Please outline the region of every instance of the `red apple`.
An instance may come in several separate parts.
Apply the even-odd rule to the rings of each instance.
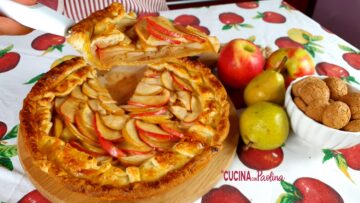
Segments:
[[[34,190],[28,193],[24,196],[23,196],[21,200],[18,201],[18,203],[50,203],[50,201],[48,200],[43,196],[41,194],[38,190]]]
[[[340,203],[344,202],[339,193],[336,191],[331,187],[325,183],[321,181],[314,178],[306,177],[301,177],[303,178],[299,178],[294,182],[294,186],[299,190],[302,195],[301,202],[314,202],[319,203],[323,202],[330,203],[328,202],[336,203]]]
[[[260,50],[256,45],[251,42],[247,40],[241,39],[234,39],[224,46],[221,51],[219,56],[218,63],[218,74],[220,79],[224,84],[234,88],[244,88],[254,77],[262,72],[265,62],[265,60]]]
[[[351,168],[355,170],[360,170],[360,144],[359,144],[352,147],[344,149],[338,150],[344,157],[346,159],[347,165]]]
[[[7,126],[4,122],[0,121],[0,140],[4,137],[7,131]]]
[[[236,3],[237,6],[241,8],[248,9],[252,9],[257,8],[259,7],[259,3],[258,2],[254,2],[253,1],[249,2],[246,2]]]
[[[339,78],[343,77],[347,77],[349,76],[349,72],[345,69],[344,68],[337,65],[325,62],[321,62],[317,64],[315,68],[317,73],[320,75],[325,75],[331,77],[339,77]]]
[[[360,70],[360,53],[345,53],[344,55],[343,53],[343,58],[349,65],[358,70]]]
[[[262,12],[258,12],[258,15],[253,18],[262,18],[265,22],[272,23],[276,23],[281,24],[279,23],[284,23],[286,22],[286,18],[282,15],[278,13],[269,11],[268,11],[261,13]]]
[[[18,53],[14,52],[9,52],[12,50],[13,46],[14,45],[11,45],[1,50],[0,51],[0,73],[5,72],[11,70],[16,67],[20,60],[20,56]]]
[[[305,49],[299,48],[280,48],[271,54],[267,60],[266,64],[265,69],[277,69],[280,65],[284,58],[287,57],[287,59],[283,67],[286,68],[285,75],[284,73],[286,85],[289,85],[291,81],[295,80],[297,78],[307,75],[313,75],[315,72],[315,65],[312,57]]]
[[[229,185],[222,185],[221,187],[212,189],[206,194],[202,197],[202,199],[201,203],[250,203],[250,202],[247,197],[242,194],[238,189],[233,186]]]
[[[343,54],[343,59],[352,67],[357,70],[360,70],[360,52],[348,46],[344,45],[339,45],[339,48],[348,53]]]
[[[222,13],[219,15],[219,19],[222,23],[226,25],[231,24],[239,24],[244,22],[244,18],[241,16],[235,13],[228,12],[226,13]]]
[[[174,20],[174,24],[177,25],[182,25],[184,26],[188,25],[195,26],[193,25],[198,25],[200,24],[200,20],[195,16],[191,15],[184,15],[186,14],[178,16]]]
[[[32,42],[31,45],[33,49],[38,50],[42,50],[46,51],[43,54],[43,55],[56,49],[61,52],[64,45],[65,40],[66,41],[65,37],[52,34],[48,33],[36,37]]]
[[[277,202],[281,202],[312,203],[343,203],[344,201],[338,192],[330,186],[323,182],[317,179],[309,177],[300,177],[292,184],[285,181],[281,181],[281,185],[286,192],[280,196]]]
[[[281,148],[282,147],[280,147],[273,150],[260,150],[252,148],[247,148],[249,149],[242,148],[238,149],[238,155],[241,162],[248,167],[257,170],[268,170],[276,167],[280,165],[283,160],[283,152]]]

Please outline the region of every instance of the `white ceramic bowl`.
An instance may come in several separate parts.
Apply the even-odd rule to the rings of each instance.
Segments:
[[[292,85],[298,81],[303,79],[306,77],[301,77],[291,83],[286,92],[285,101],[285,106],[290,119],[291,127],[294,133],[294,135],[301,139],[307,146],[314,147],[324,149],[338,149],[351,147],[355,145],[360,143],[360,132],[351,132],[343,131],[331,128],[324,125],[315,121],[303,113],[296,105],[293,101],[291,93]],[[347,83],[349,92],[360,92],[359,90]],[[323,79],[327,77],[321,76],[313,76]]]

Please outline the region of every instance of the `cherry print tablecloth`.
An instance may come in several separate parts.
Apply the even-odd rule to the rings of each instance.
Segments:
[[[291,136],[283,147],[274,151],[271,155],[283,160],[279,166],[273,169],[261,172],[247,167],[239,160],[239,156],[235,156],[231,168],[222,170],[223,177],[207,195],[198,198],[197,202],[207,202],[219,198],[223,202],[245,202],[249,200],[253,202],[275,202],[280,199],[284,202],[295,202],[301,198],[315,202],[320,202],[319,198],[329,198],[334,202],[342,202],[355,203],[360,201],[360,145],[347,149],[335,151],[327,149],[310,149]],[[209,7],[168,11],[160,13],[179,24],[190,24],[205,32],[218,37],[222,44],[234,38],[246,38],[263,47],[267,46],[274,50],[280,47],[304,47],[315,58],[317,74],[341,77],[359,87],[360,77],[360,54],[359,50],[298,11],[279,1],[272,0],[239,4],[232,4]],[[18,159],[16,145],[19,120],[18,115],[19,111],[22,107],[22,101],[33,85],[49,68],[53,61],[62,56],[77,54],[70,46],[64,43],[64,38],[53,36],[39,31],[35,31],[25,36],[0,36],[0,165],[0,202],[16,202],[21,199],[25,200],[40,198],[33,186],[24,174]],[[250,158],[260,163],[261,154]]]

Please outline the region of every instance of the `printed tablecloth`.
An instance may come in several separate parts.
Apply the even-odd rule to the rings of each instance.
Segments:
[[[243,38],[252,40],[256,44],[263,47],[269,46],[273,51],[280,47],[302,47],[309,51],[316,61],[316,74],[342,77],[358,87],[360,80],[360,52],[356,48],[329,31],[300,12],[279,1],[261,1],[253,2],[160,12],[164,16],[180,24],[190,24],[205,32],[218,37],[222,44],[236,38]],[[276,202],[281,195],[283,202],[294,202],[300,197],[317,202],[315,198],[327,195],[334,198],[341,197],[344,202],[355,203],[360,202],[360,144],[348,150],[310,149],[298,142],[291,135],[284,146],[276,152],[276,156],[283,156],[283,162],[277,167],[267,171],[259,171],[247,168],[236,155],[230,168],[219,172],[224,176],[204,198],[199,197],[198,202],[219,198],[224,202],[243,202],[247,199],[253,202]],[[26,199],[36,198],[37,194],[34,187],[25,175],[18,159],[16,145],[19,120],[18,116],[23,100],[33,85],[50,67],[54,60],[65,55],[79,55],[65,41],[63,37],[50,37],[45,33],[35,31],[25,36],[0,36],[0,164],[0,202],[17,202],[27,194]],[[298,191],[308,191],[302,194]]]

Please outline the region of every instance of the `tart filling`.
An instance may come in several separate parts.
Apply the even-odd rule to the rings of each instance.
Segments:
[[[133,199],[151,196],[179,183],[192,176],[205,165],[220,148],[229,131],[229,105],[226,92],[221,84],[209,70],[200,63],[184,59],[170,59],[164,62],[152,63],[144,67],[142,77],[125,103],[114,100],[106,85],[101,82],[101,75],[91,66],[87,65],[83,58],[77,57],[66,61],[53,68],[41,79],[34,86],[24,102],[24,106],[20,113],[21,124],[20,128],[25,144],[35,163],[45,172],[55,176],[73,190],[108,199]]]

